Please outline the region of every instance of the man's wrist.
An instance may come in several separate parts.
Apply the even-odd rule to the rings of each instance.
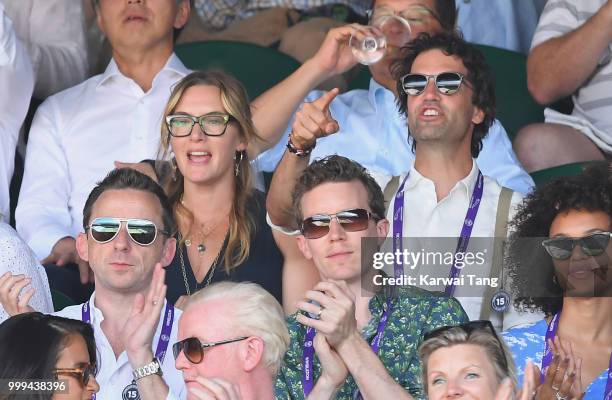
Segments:
[[[143,350],[139,350],[133,351],[127,350],[128,359],[133,369],[139,368],[151,362],[154,357],[153,352],[149,349],[145,349]]]
[[[298,155],[296,156],[304,157],[309,155],[315,147],[316,141],[311,142],[313,143],[308,143],[295,138],[293,132],[289,136],[287,145],[287,149],[292,153]]]
[[[355,330],[350,334],[336,346],[336,350],[343,360],[345,360],[345,355],[353,353],[358,347],[364,343],[369,347],[365,341],[361,336],[357,330]]]

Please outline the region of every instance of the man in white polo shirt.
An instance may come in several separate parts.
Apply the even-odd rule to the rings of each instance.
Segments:
[[[177,340],[178,319],[182,313],[165,301],[164,267],[173,259],[176,243],[170,233],[174,230],[171,208],[161,188],[148,177],[132,169],[119,169],[113,171],[95,187],[87,199],[84,210],[84,233],[79,234],[76,246],[80,256],[90,264],[95,276],[96,289],[87,303],[68,307],[56,315],[90,322],[93,326],[100,363],[97,379],[101,389],[95,398],[99,400],[134,399],[146,399],[185,398],[185,387],[181,374],[174,366],[174,362],[169,346]],[[29,311],[29,307],[18,300],[17,296],[26,283],[23,276],[13,276],[0,282],[0,300],[8,313],[12,314]]]

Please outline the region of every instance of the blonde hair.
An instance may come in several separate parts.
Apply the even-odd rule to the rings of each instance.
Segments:
[[[277,374],[289,344],[290,339],[285,320],[283,309],[276,299],[267,291],[257,284],[248,282],[239,282],[223,281],[206,287],[190,296],[184,312],[194,305],[221,299],[236,306],[228,307],[232,314],[227,316],[230,323],[227,329],[239,335],[260,337],[264,343],[264,349],[263,360],[272,377]]]
[[[168,160],[170,153],[170,133],[165,122],[166,117],[174,113],[177,105],[188,88],[201,85],[218,87],[220,91],[222,104],[227,111],[235,120],[239,128],[239,134],[246,143],[260,139],[253,124],[248,97],[245,89],[239,81],[226,73],[219,71],[196,71],[188,75],[178,82],[173,89],[164,111],[161,129],[161,148],[158,157],[162,160]],[[223,255],[226,272],[245,261],[249,256],[251,237],[256,231],[255,215],[247,209],[247,203],[253,192],[250,165],[246,151],[236,153],[236,167],[240,173],[234,180],[234,197],[229,216],[229,237],[225,251]],[[157,174],[161,176],[166,175],[162,183],[173,209],[174,217],[178,221],[180,216],[186,217],[189,228],[182,238],[180,245],[184,243],[184,238],[189,237],[194,220],[193,213],[180,203],[184,192],[184,177],[177,167],[172,179],[166,174]]]
[[[429,358],[436,350],[443,348],[461,344],[470,344],[479,346],[485,350],[487,356],[494,368],[495,375],[499,385],[504,378],[510,378],[516,389],[517,381],[515,366],[513,358],[503,340],[498,335],[487,329],[476,329],[468,333],[467,331],[460,326],[455,326],[441,331],[423,342],[419,349],[419,355],[422,365],[422,375],[423,387],[426,393],[427,391],[428,382],[427,377],[427,366]]]

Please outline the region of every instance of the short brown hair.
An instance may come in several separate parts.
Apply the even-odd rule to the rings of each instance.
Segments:
[[[364,167],[358,163],[347,158],[337,155],[332,155],[313,162],[307,167],[298,181],[294,189],[293,194],[294,215],[298,226],[300,226],[303,218],[301,206],[301,200],[304,194],[309,191],[322,184],[329,182],[348,182],[356,180],[363,184],[368,194],[368,201],[371,211],[378,218],[384,218],[385,214],[384,197],[383,193],[380,187]]]

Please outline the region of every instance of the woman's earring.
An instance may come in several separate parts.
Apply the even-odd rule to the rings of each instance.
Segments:
[[[171,159],[170,161],[171,165],[171,176],[173,181],[176,181],[177,179],[177,169],[178,169],[176,160],[175,155],[173,151],[170,151],[169,155]]]
[[[235,176],[238,177],[240,173],[240,165],[244,157],[244,151],[237,151],[234,158],[236,160],[235,165]]]

